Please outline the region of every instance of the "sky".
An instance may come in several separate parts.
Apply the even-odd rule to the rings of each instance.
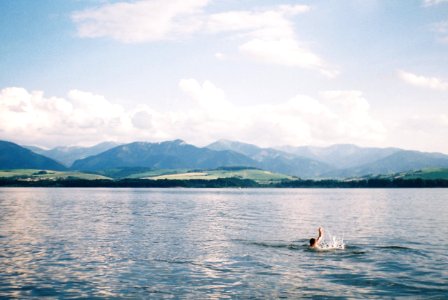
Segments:
[[[310,1],[254,0],[109,0],[0,0],[0,139],[22,144],[45,147],[66,146],[89,146],[105,141],[127,142],[138,141],[155,142],[178,139],[201,147],[220,139],[236,140],[265,147],[314,145],[351,144],[367,147],[397,147],[416,150],[448,153],[448,0],[316,0]]]

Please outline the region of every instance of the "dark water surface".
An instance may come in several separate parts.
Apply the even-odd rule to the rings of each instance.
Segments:
[[[390,298],[397,297],[448,298],[448,189],[148,189],[64,189],[2,188],[0,192],[0,298],[177,298],[187,299],[232,298],[258,299],[314,297],[343,298]],[[323,226],[328,234],[344,238],[345,250],[313,251],[306,246],[309,238],[316,235],[318,226]]]

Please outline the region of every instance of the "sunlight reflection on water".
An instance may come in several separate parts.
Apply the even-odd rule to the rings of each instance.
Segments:
[[[168,298],[186,297],[191,298],[267,298],[312,296],[361,298],[366,297],[434,296],[441,297],[447,294],[448,197],[445,189],[402,190],[266,189],[17,189],[0,189],[0,297],[16,297],[20,298],[54,296],[59,298],[82,297],[126,298],[145,297]],[[307,247],[308,239],[316,235],[319,225],[334,236],[343,237],[347,247],[333,251],[312,251]],[[428,238],[434,235],[437,230],[438,239]]]

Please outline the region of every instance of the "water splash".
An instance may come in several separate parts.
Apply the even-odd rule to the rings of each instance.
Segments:
[[[320,244],[318,249],[325,250],[344,249],[345,249],[346,246],[344,242],[343,238],[341,238],[334,236],[328,234]]]

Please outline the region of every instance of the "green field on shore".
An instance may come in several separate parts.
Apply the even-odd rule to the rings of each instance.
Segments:
[[[293,180],[294,177],[282,174],[256,169],[243,169],[239,170],[211,170],[201,171],[181,172],[173,174],[169,174],[143,177],[143,178],[156,180],[160,179],[173,180],[190,180],[194,179],[205,180],[211,180],[221,178],[231,178],[233,177],[243,179],[248,179],[256,181],[258,183],[263,184],[273,182],[277,182],[285,180]]]
[[[425,179],[448,179],[448,169],[446,168],[430,168],[432,169],[427,169],[421,170],[402,173],[399,175],[402,175],[401,178],[406,179],[414,179],[418,178]]]
[[[27,169],[15,169],[13,170],[0,170],[0,178],[11,178],[33,180],[61,180],[71,178],[90,180],[105,179],[112,179],[102,175],[80,172],[74,171],[57,171],[49,170]]]
[[[0,171],[0,178],[13,178],[21,180],[54,180],[75,179],[93,180],[102,179],[110,180],[117,179],[140,179],[163,180],[210,180],[222,178],[232,178],[249,179],[261,184],[267,183],[278,182],[284,180],[292,180],[296,178],[282,174],[251,168],[227,168],[212,170],[190,170],[186,169],[144,170],[140,168],[132,169],[120,169],[106,170],[96,174],[80,172],[69,172],[45,170],[27,169],[5,170]]]
[[[231,178],[246,179],[252,180],[260,184],[267,184],[280,182],[297,180],[297,177],[287,175],[263,170],[254,168],[234,167],[228,168],[221,168],[210,170],[167,169],[153,170],[145,168],[121,168],[106,170],[96,173],[73,171],[61,171],[30,169],[0,170],[0,178],[14,179],[23,181],[56,180],[74,179],[87,180],[111,180],[134,179],[163,180],[210,180]],[[402,179],[406,180],[415,179],[434,180],[441,179],[448,180],[448,168],[434,168],[422,170],[403,172],[391,175],[385,175],[371,176],[359,178],[352,178],[349,180],[370,179]]]

